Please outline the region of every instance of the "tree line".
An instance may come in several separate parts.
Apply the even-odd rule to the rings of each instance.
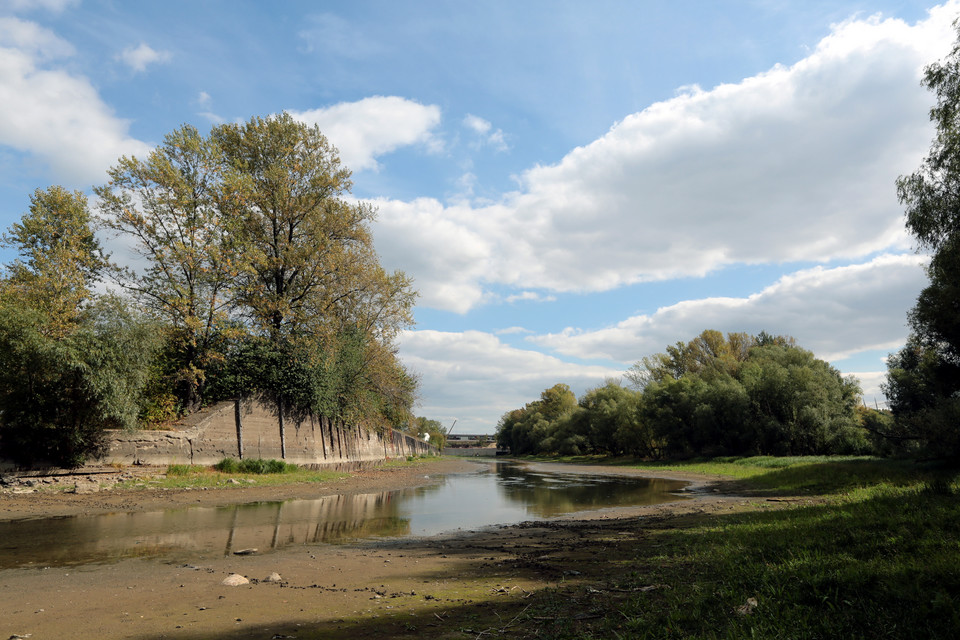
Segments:
[[[543,392],[540,399],[503,415],[497,426],[497,443],[517,454],[552,453],[575,455],[595,453],[635,455],[648,458],[751,455],[860,454],[876,451],[876,441],[868,427],[884,417],[879,412],[861,407],[859,382],[852,378],[844,378],[836,369],[799,346],[791,337],[705,331],[690,341],[669,346],[665,352],[644,358],[626,373],[626,385],[614,380],[590,390],[577,399],[568,386],[560,383]]]
[[[101,449],[104,428],[166,422],[214,401],[259,399],[274,407],[285,451],[285,421],[313,414],[376,428],[401,427],[419,433],[422,420],[412,415],[418,380],[396,357],[395,337],[411,324],[416,291],[403,271],[387,272],[379,263],[369,228],[377,212],[369,205],[350,198],[350,173],[320,130],[283,115],[214,127],[206,137],[188,124],[171,133],[146,158],[122,157],[108,172],[108,182],[95,188],[96,214],[83,194],[55,186],[33,193],[28,212],[3,235],[3,245],[18,252],[0,280],[0,452],[20,462],[46,461],[72,467]],[[113,233],[120,260],[106,254],[96,232]]]

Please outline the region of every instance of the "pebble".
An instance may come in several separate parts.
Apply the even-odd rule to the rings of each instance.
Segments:
[[[282,580],[281,576],[277,572],[273,572],[267,576],[263,581],[266,582],[281,582]]]
[[[222,585],[227,586],[238,586],[246,584],[249,584],[249,580],[245,577],[235,573],[233,573],[226,577],[221,583]]]

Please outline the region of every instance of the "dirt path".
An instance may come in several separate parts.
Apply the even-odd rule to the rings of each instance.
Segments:
[[[525,598],[544,589],[587,589],[606,573],[598,558],[610,558],[609,548],[642,542],[656,522],[664,518],[736,508],[737,499],[712,493],[703,478],[686,477],[700,482],[693,493],[699,498],[670,504],[595,512],[550,522],[530,523],[454,535],[341,545],[291,546],[269,554],[245,556],[214,554],[193,565],[134,558],[108,564],[0,571],[0,638],[181,638],[186,640],[240,638],[434,638],[476,637],[484,631],[473,627],[494,613],[506,623],[523,609]],[[160,507],[213,504],[365,492],[422,485],[438,474],[475,472],[475,463],[447,459],[405,468],[370,470],[333,483],[303,487],[253,487],[234,490],[100,493],[89,495],[4,495],[0,500],[4,519],[124,510],[152,510]],[[221,584],[231,573],[247,577],[251,583],[235,587]],[[632,470],[587,467],[588,473],[638,473]],[[280,575],[279,581],[265,580],[272,572]]]

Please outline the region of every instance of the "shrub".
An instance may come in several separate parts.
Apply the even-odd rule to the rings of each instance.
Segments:
[[[298,470],[297,465],[288,463],[281,460],[271,459],[267,460],[261,459],[251,459],[237,460],[230,458],[225,458],[214,465],[215,469],[223,473],[273,474],[288,473]]]

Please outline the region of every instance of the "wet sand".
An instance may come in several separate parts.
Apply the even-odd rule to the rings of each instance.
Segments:
[[[672,473],[661,476],[694,481],[691,494],[696,499],[651,506],[612,509],[571,515],[554,520],[422,538],[389,539],[340,545],[293,546],[262,554],[223,556],[217,553],[191,564],[136,558],[77,567],[28,568],[0,571],[0,638],[184,638],[347,638],[464,637],[474,618],[479,610],[500,607],[505,617],[521,611],[526,597],[539,590],[591,580],[600,568],[592,558],[621,542],[641,540],[663,518],[731,509],[738,499],[713,493],[708,478]],[[94,494],[0,495],[0,519],[11,519],[148,510],[200,504],[205,506],[389,490],[428,484],[440,474],[477,472],[477,462],[446,459],[405,467],[367,470],[344,479],[323,484],[196,491],[99,492]],[[637,474],[631,469],[582,467],[588,473]],[[250,584],[224,587],[223,580],[233,573],[246,577]],[[280,574],[280,582],[265,580],[272,573]]]

